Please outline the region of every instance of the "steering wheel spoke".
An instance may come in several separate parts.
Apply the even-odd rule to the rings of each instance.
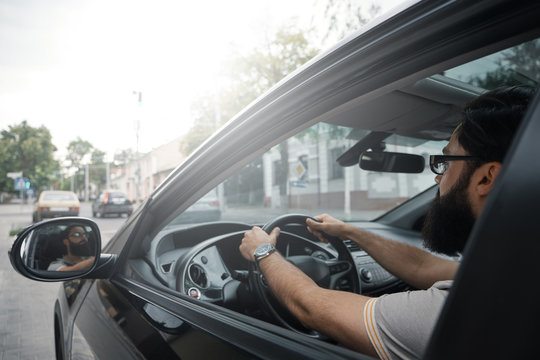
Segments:
[[[343,280],[347,275],[353,271],[354,264],[352,266],[349,262],[342,260],[326,260],[325,262],[328,267],[330,275],[330,283],[329,288],[331,289],[340,290],[344,287],[345,283]],[[349,286],[346,287],[348,291]]]

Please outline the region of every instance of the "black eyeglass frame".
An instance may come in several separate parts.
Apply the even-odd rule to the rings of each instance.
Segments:
[[[436,174],[439,175],[443,175],[447,168],[445,168],[442,172],[438,170],[437,170],[436,166],[441,163],[450,161],[461,160],[479,160],[479,158],[475,156],[463,155],[430,155],[429,159],[429,163],[431,171]]]

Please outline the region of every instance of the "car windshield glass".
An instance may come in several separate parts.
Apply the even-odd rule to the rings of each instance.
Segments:
[[[298,213],[315,215],[327,212],[345,220],[368,220],[378,216],[434,185],[434,175],[428,169],[419,174],[381,173],[367,171],[360,169],[357,162],[354,166],[343,167],[336,161],[340,156],[358,142],[358,134],[369,134],[369,132],[331,124],[320,123],[277,145],[227,179],[178,217],[172,224],[194,223],[219,220],[228,221],[240,221],[259,225],[285,213]],[[399,136],[391,136],[384,140],[387,151],[411,153],[424,155],[440,153],[447,141],[429,141]]]
[[[56,194],[51,193],[47,194],[44,194],[43,199],[41,200],[48,201],[71,201],[75,200],[74,196],[70,194]]]

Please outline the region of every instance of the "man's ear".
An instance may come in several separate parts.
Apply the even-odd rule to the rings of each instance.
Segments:
[[[495,181],[499,174],[502,164],[499,162],[490,162],[481,166],[476,170],[474,178],[474,188],[476,192],[480,196],[487,196],[490,192],[494,185]]]

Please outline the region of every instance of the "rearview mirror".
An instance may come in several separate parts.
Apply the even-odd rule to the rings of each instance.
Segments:
[[[360,156],[359,165],[361,169],[365,170],[381,172],[406,173],[422,173],[425,167],[425,159],[421,155],[401,153],[391,152],[381,152],[365,151]]]
[[[99,229],[95,223],[88,219],[76,217],[78,218],[59,218],[32,225],[22,231],[17,237],[9,254],[13,267],[24,276],[37,280],[46,281],[55,281],[79,278],[92,271],[100,258],[101,248],[101,239]]]

